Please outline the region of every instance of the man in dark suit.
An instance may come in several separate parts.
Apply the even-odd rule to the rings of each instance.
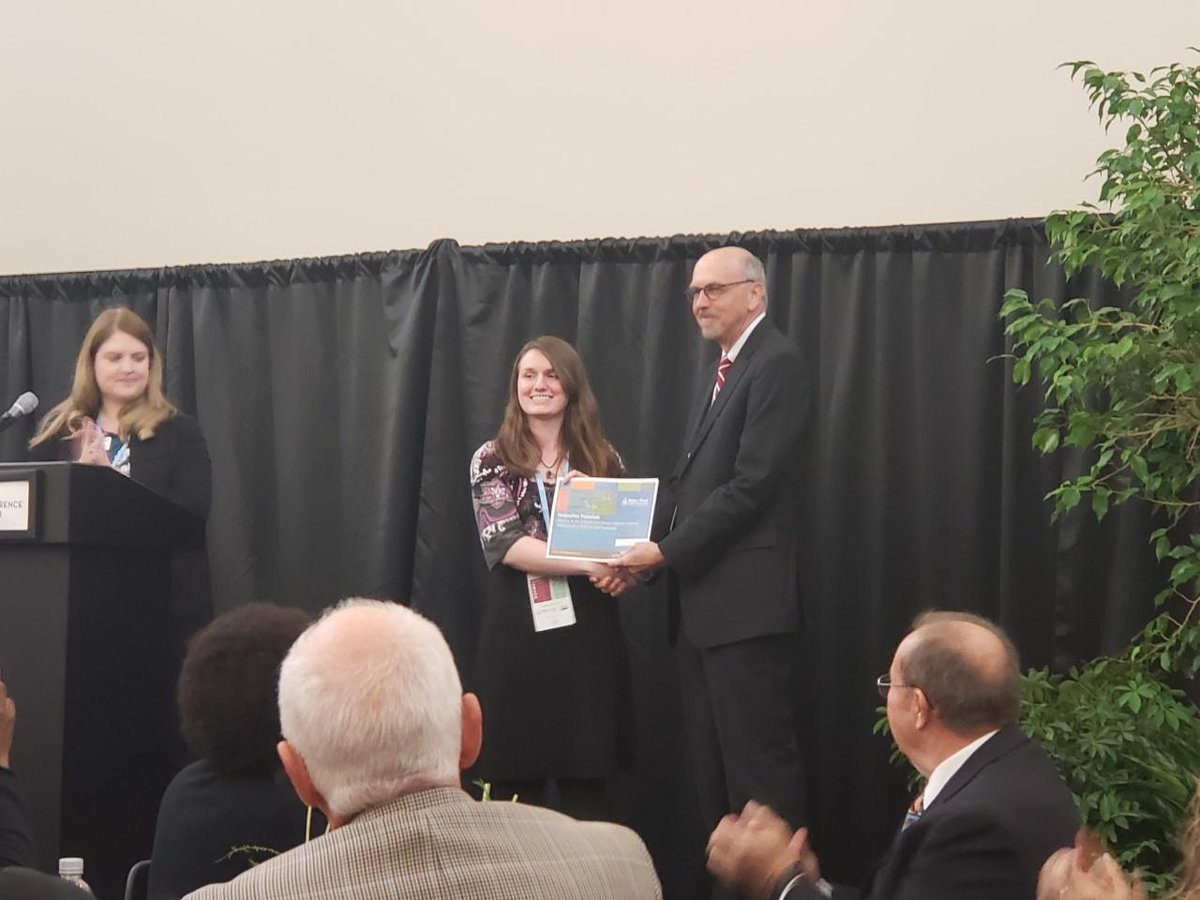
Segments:
[[[686,726],[706,829],[751,798],[764,798],[796,827],[803,822],[802,771],[797,732],[796,693],[797,634],[801,627],[797,566],[797,513],[800,497],[802,435],[809,397],[799,350],[766,317],[767,296],[763,263],[742,248],[724,247],[708,252],[696,263],[688,292],[701,333],[722,349],[712,375],[699,384],[682,453],[658,506],[668,520],[655,534],[667,533],[657,542],[640,542],[613,563],[637,574],[667,567],[671,626],[681,668]]]
[[[888,852],[860,892],[821,881],[819,865],[803,829],[795,833],[767,807],[751,802],[740,816],[726,816],[709,839],[709,867],[721,880],[739,887],[747,896],[780,900],[863,897],[869,900],[1006,900],[1034,897],[1039,869],[1052,852],[1071,844],[1079,823],[1073,798],[1047,754],[1019,730],[1019,661],[1011,642],[995,624],[966,613],[925,613],[897,649],[888,674],[877,681],[886,698],[889,726],[898,747],[926,780],[923,791],[908,812]]]

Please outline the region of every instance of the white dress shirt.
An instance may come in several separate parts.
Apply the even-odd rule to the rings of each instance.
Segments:
[[[732,363],[740,352],[753,330],[762,322],[766,315],[765,310],[749,323],[749,324],[731,347],[728,352],[723,354]],[[717,391],[715,381],[712,393],[710,397],[710,404],[716,399]]]

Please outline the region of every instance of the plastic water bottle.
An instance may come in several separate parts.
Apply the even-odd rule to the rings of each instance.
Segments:
[[[59,877],[83,890],[89,895],[95,896],[90,887],[83,879],[84,865],[84,859],[76,857],[65,857],[59,859]]]

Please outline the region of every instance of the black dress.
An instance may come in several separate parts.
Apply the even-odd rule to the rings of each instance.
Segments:
[[[597,590],[585,576],[569,578],[576,618],[575,625],[539,632],[534,631],[526,574],[500,562],[510,547],[523,535],[545,540],[546,534],[536,482],[511,473],[498,457],[490,440],[475,453],[470,468],[473,502],[484,555],[491,571],[487,601],[476,656],[476,683],[484,717],[484,738],[479,770],[486,779],[598,778],[628,769],[632,736],[628,662],[618,616],[617,601]]]

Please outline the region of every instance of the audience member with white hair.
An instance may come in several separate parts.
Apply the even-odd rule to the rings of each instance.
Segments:
[[[266,862],[226,884],[211,885],[188,896],[197,900],[252,900],[317,897],[339,900],[375,898],[557,898],[568,896],[630,900],[661,897],[661,889],[646,849],[634,832],[612,823],[582,822],[527,804],[477,802],[461,790],[459,772],[475,761],[483,739],[481,710],[474,694],[463,694],[451,652],[437,627],[404,605],[352,598],[328,612],[296,641],[281,668],[279,698],[283,738],[278,748],[286,773],[303,801],[327,813],[330,832]]]

